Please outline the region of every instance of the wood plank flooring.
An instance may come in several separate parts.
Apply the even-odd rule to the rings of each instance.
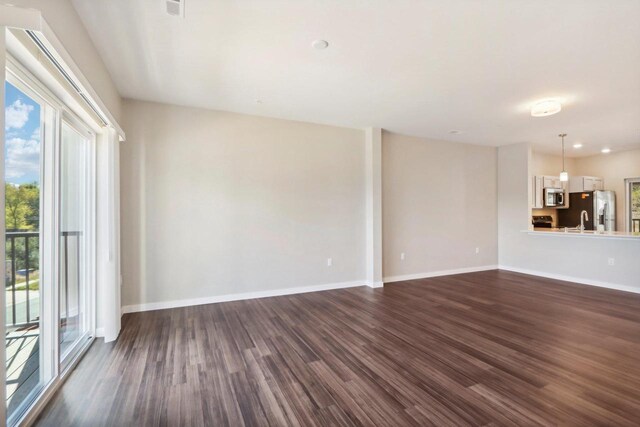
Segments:
[[[640,295],[567,283],[502,271],[490,271],[390,284],[381,289],[356,288],[132,314],[124,316],[122,334],[115,344],[96,343],[37,421],[39,425],[196,426],[280,426],[375,425],[379,426],[424,425],[601,425],[634,426],[640,425]]]

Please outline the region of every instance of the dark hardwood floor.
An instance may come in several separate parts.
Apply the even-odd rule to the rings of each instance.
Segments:
[[[578,285],[502,271],[491,271],[389,284],[382,289],[356,288],[125,315],[121,336],[115,344],[96,343],[37,421],[39,425],[194,426],[374,425],[383,426],[418,425],[597,425],[636,426],[640,424],[640,295]]]

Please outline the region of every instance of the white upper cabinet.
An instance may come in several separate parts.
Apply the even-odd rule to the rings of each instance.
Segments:
[[[577,176],[570,178],[569,187],[569,192],[573,193],[578,192],[586,192],[600,190],[604,190],[604,181],[602,178],[589,176]]]
[[[543,188],[563,188],[563,184],[558,176],[542,176],[542,184]]]
[[[537,209],[544,208],[543,199],[543,177],[539,176],[532,176],[532,208]]]

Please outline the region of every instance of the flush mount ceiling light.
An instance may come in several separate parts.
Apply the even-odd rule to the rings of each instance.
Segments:
[[[577,143],[573,145],[573,148],[578,149],[583,147],[583,144],[579,143]]]
[[[531,108],[531,116],[536,117],[544,117],[552,115],[557,113],[561,111],[562,105],[560,101],[553,99],[547,99],[535,103]]]
[[[322,50],[327,48],[329,45],[329,43],[325,40],[316,40],[312,42],[312,47],[318,50]]]
[[[609,148],[604,148],[600,151],[604,154],[607,154],[611,152],[611,149]]]
[[[565,151],[564,138],[568,135],[566,133],[558,134],[562,141],[562,171],[560,174],[560,181],[562,182],[566,182],[570,179],[569,178],[568,172],[566,172],[565,165]]]
[[[463,133],[463,131],[459,130],[451,130],[447,133],[454,135],[458,135]]]

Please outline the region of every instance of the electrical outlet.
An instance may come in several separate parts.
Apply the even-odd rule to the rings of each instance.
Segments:
[[[327,261],[327,266],[330,267],[332,266],[332,258],[328,258]]]
[[[405,254],[403,251],[400,255],[400,260],[404,261],[405,259]]]
[[[615,264],[615,258],[608,258],[608,265],[610,266],[614,266]]]
[[[478,254],[480,253],[480,248],[478,247],[475,248],[475,253]]]

